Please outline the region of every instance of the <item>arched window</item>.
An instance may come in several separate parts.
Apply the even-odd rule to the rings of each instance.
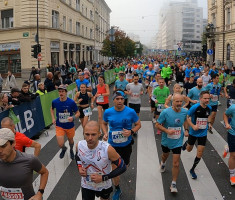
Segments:
[[[227,60],[230,60],[230,56],[231,48],[230,44],[227,44]]]

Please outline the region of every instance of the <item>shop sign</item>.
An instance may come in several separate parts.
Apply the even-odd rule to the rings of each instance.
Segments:
[[[4,51],[19,50],[20,48],[20,43],[18,42],[14,43],[10,43],[0,44],[0,51]]]

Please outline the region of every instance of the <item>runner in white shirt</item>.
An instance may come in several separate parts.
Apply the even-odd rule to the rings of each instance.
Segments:
[[[211,80],[211,76],[209,74],[209,70],[206,70],[202,76],[201,78],[202,78],[203,83],[203,87],[206,87],[207,85]]]

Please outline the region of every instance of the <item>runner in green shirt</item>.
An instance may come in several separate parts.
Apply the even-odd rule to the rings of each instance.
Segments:
[[[114,68],[115,72],[114,74],[116,75],[116,81],[119,77],[118,78],[119,71],[124,71],[120,69],[122,69],[122,66],[121,68],[118,62],[116,65],[116,66],[115,70]]]
[[[164,66],[161,71],[161,75],[165,80],[167,86],[168,86],[168,82],[172,73],[172,70],[170,66],[169,67],[167,61],[166,63],[165,61]]]
[[[155,88],[153,92],[153,96],[155,96],[156,97],[155,102],[155,115],[156,120],[157,120],[161,112],[164,108],[164,105],[166,100],[170,93],[170,92],[169,88],[165,86],[165,82],[163,78],[159,78],[158,82],[159,86]],[[157,134],[160,134],[160,130],[157,130]]]

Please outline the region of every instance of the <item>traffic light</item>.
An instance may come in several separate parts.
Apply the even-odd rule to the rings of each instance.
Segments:
[[[111,43],[111,49],[112,55],[114,55],[116,50],[116,47],[114,43]]]
[[[41,51],[41,45],[39,44],[34,44],[36,45],[31,45],[31,55],[32,57],[37,59],[38,55]]]
[[[31,55],[33,58],[37,58],[37,53],[38,55],[37,50],[37,45],[31,45]]]

